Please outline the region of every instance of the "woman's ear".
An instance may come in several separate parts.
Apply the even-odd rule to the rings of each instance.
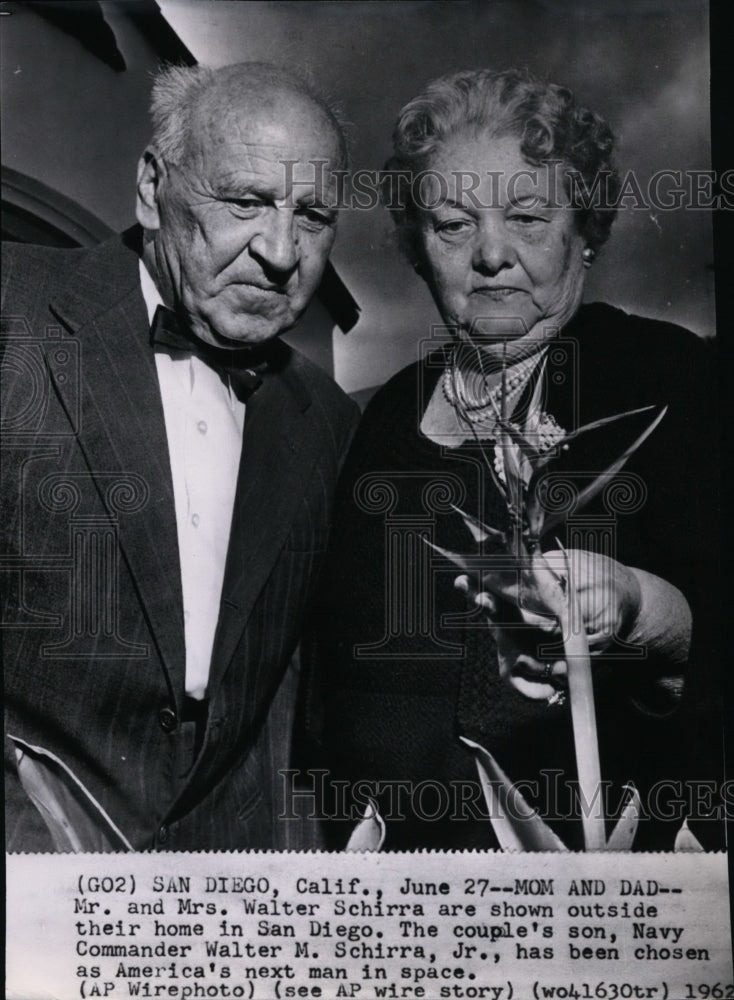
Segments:
[[[165,168],[162,160],[154,149],[149,146],[140,157],[137,172],[136,203],[136,219],[144,229],[152,231],[159,229],[160,225],[159,199],[161,186],[165,173]]]

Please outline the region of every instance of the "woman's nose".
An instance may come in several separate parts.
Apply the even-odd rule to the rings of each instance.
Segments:
[[[512,266],[516,261],[516,254],[514,246],[502,219],[484,218],[478,228],[475,243],[472,263],[475,268],[492,274]]]
[[[293,271],[299,261],[299,251],[295,218],[292,211],[280,208],[272,208],[263,219],[262,225],[259,231],[250,241],[250,250],[267,269],[284,274]]]

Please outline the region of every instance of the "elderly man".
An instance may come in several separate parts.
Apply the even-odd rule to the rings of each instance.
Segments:
[[[137,228],[89,251],[10,246],[3,258],[3,317],[12,334],[4,368],[6,552],[4,631],[5,648],[7,836],[9,850],[224,849],[285,846],[273,804],[273,773],[285,761],[292,686],[288,672],[326,539],[335,479],[356,420],[356,408],[327,376],[276,338],[296,322],[316,290],[336,233],[335,182],[346,160],[343,132],[331,111],[300,79],[272,65],[244,64],[222,68],[168,68],[155,81],[152,103],[153,139],[138,164]]]

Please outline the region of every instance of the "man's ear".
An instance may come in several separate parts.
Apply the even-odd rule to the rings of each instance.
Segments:
[[[160,226],[159,200],[161,188],[165,175],[165,166],[155,149],[148,147],[140,158],[137,171],[136,217],[138,222],[144,229],[152,231],[158,230]]]

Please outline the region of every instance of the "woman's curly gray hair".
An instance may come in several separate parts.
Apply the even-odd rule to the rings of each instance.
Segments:
[[[450,74],[431,82],[421,94],[407,103],[401,110],[393,134],[394,153],[386,165],[382,199],[392,213],[406,251],[413,261],[421,257],[416,243],[415,208],[410,197],[410,183],[404,183],[396,200],[393,183],[395,176],[408,178],[428,169],[437,150],[459,134],[483,133],[498,137],[510,135],[519,138],[521,154],[531,165],[540,166],[551,161],[560,161],[565,168],[568,189],[577,212],[578,229],[591,249],[598,250],[609,236],[620,186],[619,176],[613,163],[614,136],[605,119],[579,104],[569,89],[542,81],[525,70],[492,71],[481,69]],[[590,196],[603,191],[601,205]],[[574,175],[575,183],[570,184],[569,175]]]

